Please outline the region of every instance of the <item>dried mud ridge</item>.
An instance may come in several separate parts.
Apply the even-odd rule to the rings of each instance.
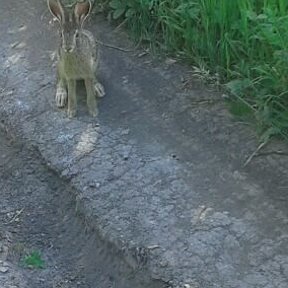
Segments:
[[[72,188],[46,167],[39,154],[34,148],[24,146],[11,139],[0,128],[0,189],[1,193],[0,210],[0,288],[7,288],[68,288],[135,287],[165,287],[162,285],[150,282],[148,278],[143,279],[143,275],[137,275],[137,271],[129,269],[122,257],[98,238],[96,233],[85,225],[85,219],[77,213],[77,208],[73,199]],[[23,259],[34,252],[39,252],[44,263],[43,269],[26,265]]]

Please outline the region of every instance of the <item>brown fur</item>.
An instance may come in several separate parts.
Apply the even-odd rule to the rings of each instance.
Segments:
[[[91,8],[91,4],[89,0],[72,5],[70,10],[65,9],[59,0],[47,0],[49,9],[52,15],[56,17],[60,24],[61,36],[61,41],[58,53],[57,73],[58,77],[57,82],[56,101],[57,107],[64,107],[68,100],[68,116],[72,117],[76,115],[77,104],[76,93],[76,80],[84,79],[87,95],[87,103],[90,115],[95,116],[97,115],[96,93],[100,98],[105,94],[103,86],[96,80],[96,72],[98,61],[98,50],[93,35],[88,31],[82,29],[83,23],[89,15]]]

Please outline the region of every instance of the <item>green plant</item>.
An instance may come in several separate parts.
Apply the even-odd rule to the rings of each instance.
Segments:
[[[112,0],[109,4],[112,9],[111,14],[114,20],[115,19],[119,19],[121,17],[128,11],[129,7],[128,3],[124,2],[120,0]]]
[[[32,251],[31,253],[23,257],[25,258],[22,259],[22,263],[24,267],[26,267],[40,269],[44,268],[44,264],[45,264],[44,260],[43,260],[41,255],[40,252],[36,251]]]
[[[288,138],[288,0],[282,0],[131,0],[110,0],[110,6],[114,18],[124,18],[133,36],[140,40],[148,40],[153,47],[159,48],[167,53],[172,53],[184,58],[186,62],[217,75],[217,80],[224,84],[229,93],[234,98],[234,102],[241,106],[241,111],[251,111],[262,135],[279,135]],[[247,106],[246,110],[242,106]]]

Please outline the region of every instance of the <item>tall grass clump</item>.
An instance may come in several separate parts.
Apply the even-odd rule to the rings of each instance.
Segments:
[[[288,0],[110,0],[110,15],[115,19],[123,18],[134,36],[141,40],[148,40],[152,44],[170,53],[176,53],[184,58],[189,63],[198,65],[218,75],[225,86],[240,104],[248,107],[247,111],[252,112],[257,123],[261,130],[263,137],[269,137],[276,134],[288,137]]]

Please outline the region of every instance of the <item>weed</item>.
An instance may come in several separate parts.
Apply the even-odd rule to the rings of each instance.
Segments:
[[[263,135],[281,135],[288,138],[288,15],[288,0],[282,0],[148,0],[110,0],[111,18],[125,20],[133,36],[140,40],[149,41],[153,46],[166,52],[181,55],[189,63],[201,67],[201,71],[207,71],[211,74],[217,75],[217,79],[223,84],[235,99],[237,103],[241,102],[241,106],[246,105],[248,110],[253,112],[258,125],[261,129]]]
[[[44,268],[44,261],[41,256],[40,252],[36,251],[32,251],[31,253],[25,256],[24,257],[22,260],[22,265],[25,267],[29,268],[40,269]]]

